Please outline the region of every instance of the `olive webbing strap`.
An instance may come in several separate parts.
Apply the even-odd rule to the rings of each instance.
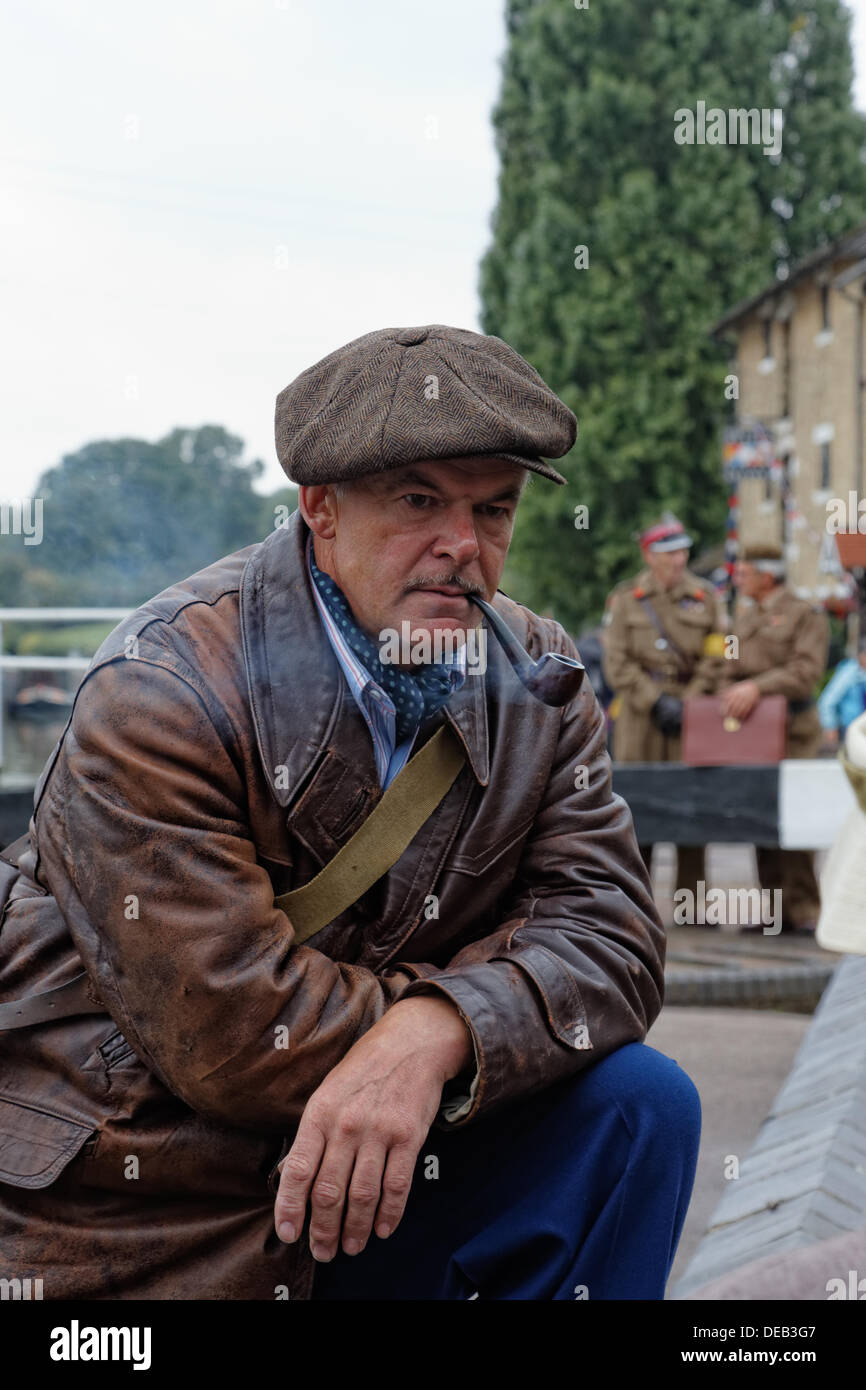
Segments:
[[[681,669],[681,673],[688,675],[691,664],[689,659],[664,626],[656,610],[648,596],[644,596],[639,601],[649,616],[664,643],[669,647]]]
[[[287,913],[295,930],[295,943],[306,941],[353,903],[395,863],[452,786],[466,759],[462,745],[448,724],[443,724],[423,747],[402,768],[358,830],[317,875],[306,884],[275,899],[274,905]],[[108,1012],[96,996],[86,971],[80,973],[67,983],[44,992],[0,1004],[0,1033],[74,1015]]]
[[[464,749],[447,722],[414,754],[390,784],[357,831],[313,879],[298,888],[275,898],[274,905],[286,913],[295,929],[295,944],[308,940],[360,898],[383,875],[390,870],[452,786],[465,761]]]

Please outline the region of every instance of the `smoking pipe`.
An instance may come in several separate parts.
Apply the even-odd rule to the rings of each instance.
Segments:
[[[482,610],[521,682],[532,695],[547,705],[561,708],[577,694],[583,680],[585,668],[580,662],[567,656],[547,651],[537,660],[533,660],[501,616],[489,603],[473,594],[465,595]]]

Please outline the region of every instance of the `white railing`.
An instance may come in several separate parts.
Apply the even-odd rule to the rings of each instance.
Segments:
[[[131,608],[50,607],[17,608],[0,606],[0,768],[3,762],[3,689],[2,682],[4,670],[36,669],[43,670],[87,670],[92,658],[80,656],[41,656],[34,654],[20,656],[3,654],[3,622],[40,622],[44,621],[76,623],[92,621],[113,621],[116,625],[135,610]]]

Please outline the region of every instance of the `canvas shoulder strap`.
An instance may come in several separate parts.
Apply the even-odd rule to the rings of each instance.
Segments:
[[[448,723],[443,724],[397,775],[357,832],[310,882],[275,899],[275,905],[288,914],[295,929],[295,944],[303,943],[343,912],[396,863],[409,844],[452,786],[465,761],[464,748]],[[0,1033],[78,1014],[107,1012],[96,997],[87,972],[81,973],[61,987],[0,1004]]]
[[[390,784],[360,828],[315,877],[301,887],[275,898],[275,906],[287,913],[294,927],[296,945],[304,942],[342,913],[397,862],[416,834],[450,789],[465,761],[464,748],[447,722],[414,754]]]
[[[639,601],[644,608],[662,638],[666,642],[677,661],[683,670],[688,671],[690,665],[689,660],[684,653],[665,628],[660,617],[648,596],[644,596]]]

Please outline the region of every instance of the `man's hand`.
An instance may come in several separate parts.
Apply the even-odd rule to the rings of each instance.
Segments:
[[[722,695],[722,712],[724,717],[732,717],[742,720],[746,719],[759,702],[761,698],[761,692],[755,681],[745,680],[736,683],[729,687]]]
[[[683,700],[668,694],[661,694],[651,709],[651,716],[659,729],[664,735],[675,736],[681,732],[683,715]]]
[[[824,728],[822,732],[822,742],[820,751],[830,753],[838,752],[839,744],[839,732],[837,728]]]
[[[352,1047],[311,1096],[305,1107],[294,1143],[281,1163],[279,1188],[275,1206],[275,1224],[280,1240],[295,1241],[302,1230],[308,1197],[311,1201],[310,1246],[316,1260],[333,1259],[341,1239],[345,1254],[358,1254],[367,1242],[375,1220],[376,1234],[384,1239],[402,1219],[419,1150],[439,1109],[443,1086],[475,1058],[471,1034],[454,1005],[444,997],[418,996],[398,1001]]]

